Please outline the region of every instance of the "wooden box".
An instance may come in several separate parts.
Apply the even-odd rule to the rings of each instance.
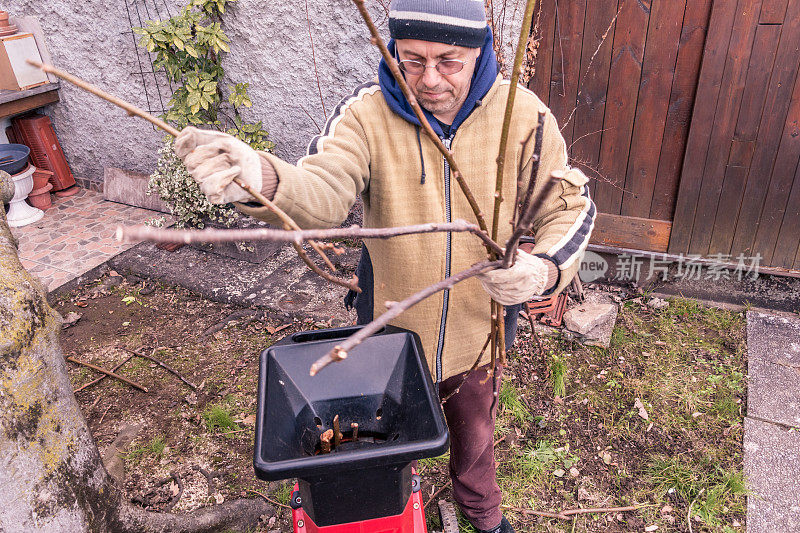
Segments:
[[[0,89],[15,90],[24,90],[47,83],[48,79],[44,72],[26,62],[27,59],[42,61],[33,33],[19,33],[5,37],[0,37]]]

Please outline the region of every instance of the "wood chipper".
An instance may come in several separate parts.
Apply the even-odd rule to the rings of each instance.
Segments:
[[[444,454],[448,449],[449,437],[438,396],[425,361],[418,336],[411,331],[390,327],[369,338],[350,353],[348,358],[327,368],[314,377],[308,375],[312,363],[358,329],[351,327],[297,333],[266,349],[261,355],[254,457],[255,474],[262,480],[299,479],[290,500],[295,533],[426,533],[420,478],[412,467],[415,460]]]

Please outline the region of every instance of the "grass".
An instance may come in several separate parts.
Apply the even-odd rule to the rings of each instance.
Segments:
[[[531,343],[519,345],[501,389],[496,438],[521,429],[522,437],[498,445],[498,479],[506,505],[552,511],[579,507],[645,504],[639,511],[609,518],[603,515],[579,517],[574,531],[640,531],[657,524],[660,531],[684,531],[690,506],[695,531],[743,532],[746,490],[743,480],[741,443],[746,394],[744,316],[740,313],[710,308],[689,300],[671,300],[669,306],[658,310],[630,301],[621,309],[609,349],[587,347],[560,337],[545,338],[546,364]],[[532,518],[508,513],[518,531],[571,531],[573,524],[555,520],[533,525]],[[633,405],[639,400],[645,412]],[[660,512],[666,507],[672,514]]]
[[[704,523],[713,526],[722,526],[724,518],[728,515],[745,514],[747,492],[742,472],[726,470],[711,462],[684,457],[656,457],[647,467],[647,478],[657,498],[662,498],[669,494],[674,493],[686,503],[692,505],[691,514],[699,516]]]
[[[202,417],[209,432],[216,432],[237,431],[240,429],[231,412],[231,408],[226,402],[209,406],[203,413]]]
[[[528,423],[533,419],[532,415],[520,396],[520,391],[510,381],[504,381],[499,394],[499,399],[502,410],[505,413],[518,425],[523,425]]]
[[[277,501],[285,505],[289,504],[294,487],[294,481],[285,481],[275,489],[271,492],[271,496]]]
[[[145,457],[158,459],[163,456],[166,446],[165,439],[163,435],[155,437],[147,443],[132,448],[126,455],[127,459],[145,458]]]
[[[554,397],[555,396],[561,397],[565,396],[566,391],[565,378],[567,371],[567,365],[563,357],[552,353],[549,365],[549,380],[552,387]]]

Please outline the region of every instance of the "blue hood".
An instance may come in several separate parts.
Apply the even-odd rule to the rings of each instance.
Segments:
[[[487,29],[486,38],[482,47],[473,76],[469,94],[453,122],[451,132],[455,132],[458,127],[471,113],[475,108],[477,102],[485,96],[494,83],[499,70],[493,46],[493,36],[491,30]],[[409,122],[417,126],[421,125],[386,63],[382,58],[378,70],[379,83],[384,97],[391,110]],[[423,109],[427,119],[436,133],[442,138],[443,134],[438,123],[428,111]],[[395,41],[391,40],[388,44],[389,51],[396,57]]]

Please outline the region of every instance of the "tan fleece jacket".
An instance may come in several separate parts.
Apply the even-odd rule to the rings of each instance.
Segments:
[[[474,221],[474,214],[434,143],[423,134],[418,139],[416,127],[389,110],[376,81],[362,85],[340,103],[321,135],[313,138],[307,154],[294,166],[266,152],[261,155],[273,165],[279,179],[273,200],[303,228],[330,227],[341,225],[359,194],[364,202],[364,227],[390,227],[459,219]],[[547,111],[536,193],[541,189],[542,180],[556,170],[566,171],[565,178],[555,187],[534,222],[535,253],[547,254],[562,272],[556,291],[562,290],[574,276],[592,231],[595,209],[586,189],[587,178],[578,170],[568,168],[566,146],[553,116],[533,93],[520,87],[516,98],[507,151],[499,231],[501,245],[510,237],[517,176],[532,157],[538,111]],[[470,369],[490,330],[490,300],[476,279],[471,279],[422,302],[391,322],[419,333],[434,379],[444,379]],[[365,242],[373,264],[375,315],[383,313],[386,301],[398,301],[448,276],[465,269],[487,257],[480,240],[468,233],[411,235],[385,240],[372,239]],[[497,155],[509,82],[498,78],[479,106],[458,129],[450,149],[490,226],[494,195]],[[241,211],[274,224],[280,223],[266,208],[239,203]],[[442,353],[442,372],[437,376],[436,353]]]

